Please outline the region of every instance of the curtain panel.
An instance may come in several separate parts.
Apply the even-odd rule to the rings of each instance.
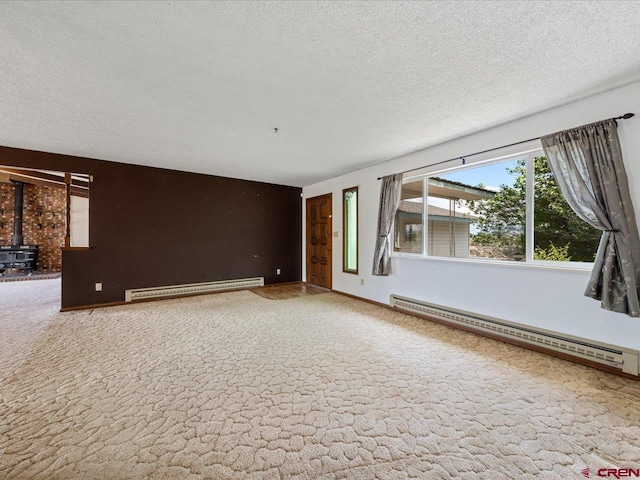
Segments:
[[[383,177],[381,181],[381,189],[376,244],[374,256],[372,275],[387,276],[389,272],[390,257],[391,251],[390,236],[391,230],[396,212],[400,204],[401,198],[402,183],[403,173]]]
[[[602,308],[634,317],[640,317],[640,239],[620,147],[615,120],[610,119],[542,137],[542,145],[554,176],[567,202],[581,219],[603,232],[585,295],[601,301]]]

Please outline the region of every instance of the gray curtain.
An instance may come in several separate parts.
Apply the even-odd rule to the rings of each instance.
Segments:
[[[546,136],[541,139],[544,150],[554,176],[567,202],[580,218],[603,232],[585,295],[601,301],[602,308],[634,317],[640,316],[640,241],[619,142],[615,120],[611,119]]]
[[[390,236],[391,230],[396,212],[400,204],[403,173],[383,177],[381,183],[380,205],[379,209],[377,235],[372,274],[380,276],[387,276],[389,272],[390,255],[391,251]]]

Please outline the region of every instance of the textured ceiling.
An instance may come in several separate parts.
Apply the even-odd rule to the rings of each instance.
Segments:
[[[319,2],[110,2],[0,2],[0,144],[195,172],[303,186],[603,91],[640,80],[640,2]]]

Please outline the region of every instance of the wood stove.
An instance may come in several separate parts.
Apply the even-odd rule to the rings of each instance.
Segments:
[[[4,275],[6,269],[23,269],[29,276],[36,269],[38,253],[38,245],[31,245],[11,246],[5,245],[0,247],[0,276]]]
[[[13,233],[11,245],[0,245],[0,276],[4,275],[6,269],[20,269],[29,275],[36,269],[38,253],[38,245],[23,245],[24,241],[23,232],[23,207],[24,197],[23,190],[24,186],[23,182],[13,181],[15,189]]]

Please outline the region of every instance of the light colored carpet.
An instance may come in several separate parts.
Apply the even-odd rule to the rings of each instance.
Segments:
[[[30,345],[39,340],[50,323],[57,317],[60,307],[61,279],[56,279],[10,282],[0,283],[0,378],[5,374],[9,373],[13,367],[26,358],[30,349]]]
[[[245,291],[63,314],[56,313],[54,283],[19,281],[20,288],[38,286],[37,313],[26,313],[12,305],[3,284],[0,294],[8,310],[2,311],[3,344],[4,365],[0,409],[0,477],[10,479],[314,479],[581,478],[581,469],[609,467],[640,468],[640,383],[614,376],[329,293],[280,301],[269,300]],[[17,355],[14,335],[24,335],[26,348]]]

